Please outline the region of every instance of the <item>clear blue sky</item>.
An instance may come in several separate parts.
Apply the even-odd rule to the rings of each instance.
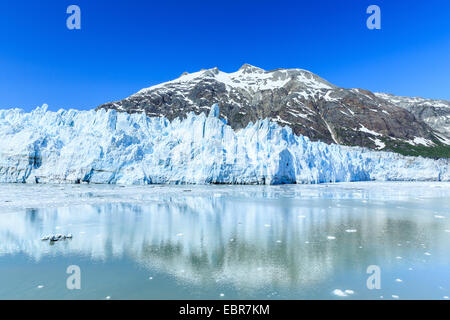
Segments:
[[[18,107],[28,110],[47,102],[52,110],[63,108],[89,109],[106,102],[124,98],[142,88],[178,77],[184,71],[192,72],[216,66],[227,72],[235,71],[245,62],[268,70],[278,68],[301,68],[309,70],[339,86],[360,88],[403,95],[450,99],[450,0],[409,1],[403,0],[334,0],[283,1],[249,0],[205,1],[71,0],[12,1],[0,0],[0,108]],[[79,32],[66,29],[66,8],[72,4],[80,5],[82,13],[82,28]],[[366,25],[366,9],[371,3],[381,7],[382,30],[367,30]]]

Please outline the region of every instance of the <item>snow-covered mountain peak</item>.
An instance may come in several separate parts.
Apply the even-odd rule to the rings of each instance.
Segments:
[[[401,105],[406,108],[406,107],[410,107],[415,105],[430,106],[437,108],[450,108],[450,101],[433,99],[427,99],[420,97],[415,97],[397,96],[392,94],[384,93],[373,93],[378,97],[382,98],[389,101],[394,104]]]
[[[146,94],[154,90],[166,87],[178,87],[180,90],[187,86],[193,86],[202,81],[216,81],[225,85],[228,90],[238,89],[247,91],[251,93],[262,90],[274,90],[284,86],[292,80],[305,88],[313,90],[328,90],[336,88],[336,87],[318,76],[308,71],[300,69],[277,69],[269,71],[247,64],[245,64],[235,72],[229,73],[221,71],[217,67],[209,69],[203,69],[197,72],[191,73],[185,72],[177,79],[146,88],[139,91],[136,95]]]
[[[238,71],[239,71],[244,74],[247,73],[262,73],[266,71],[258,67],[253,66],[249,64],[246,63],[240,67]]]

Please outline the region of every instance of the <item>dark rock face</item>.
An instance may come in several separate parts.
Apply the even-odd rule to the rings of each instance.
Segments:
[[[345,145],[360,146],[376,149],[389,149],[399,143],[414,145],[432,146],[439,143],[432,128],[406,108],[399,106],[382,96],[360,89],[342,89],[307,71],[298,69],[281,69],[266,71],[249,65],[245,65],[236,72],[228,74],[220,71],[216,68],[183,75],[178,79],[142,90],[123,100],[102,105],[96,109],[113,109],[124,112],[133,113],[145,112],[148,116],[164,116],[171,120],[177,117],[184,118],[188,112],[207,113],[213,103],[218,103],[220,107],[220,115],[235,129],[243,128],[250,122],[255,122],[260,119],[268,118],[282,125],[289,125],[296,134],[301,134],[315,141],[319,140],[328,143],[337,143]]]

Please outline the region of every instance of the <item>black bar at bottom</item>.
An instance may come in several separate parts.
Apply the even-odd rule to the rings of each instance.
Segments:
[[[325,316],[330,314],[341,317],[351,316],[361,318],[378,316],[382,319],[389,314],[391,318],[393,310],[403,317],[409,313],[414,314],[431,306],[434,311],[439,311],[435,308],[446,308],[446,312],[450,305],[448,301],[360,301],[296,300],[202,300],[162,300],[140,301],[122,300],[124,301],[0,301],[1,312],[12,311],[16,317],[26,313],[33,315],[33,319],[41,317],[50,318],[59,315],[63,317],[67,314],[71,316],[90,317],[97,315],[103,319],[107,316],[115,316],[129,312],[130,316],[137,313],[142,315],[138,318],[147,319],[296,319]]]

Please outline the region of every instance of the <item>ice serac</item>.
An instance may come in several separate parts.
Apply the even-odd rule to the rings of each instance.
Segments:
[[[267,119],[249,123],[245,128],[234,130],[224,120],[219,118],[219,106],[215,105],[209,109],[209,115],[189,113],[184,119],[176,118],[171,121],[163,117],[149,117],[142,113],[129,114],[110,110],[89,111],[61,110],[57,112],[47,111],[45,106],[28,113],[16,109],[0,110],[0,182],[27,183],[94,183],[125,184],[180,183],[201,184],[215,183],[238,184],[324,183],[328,182],[377,180],[416,181],[450,181],[449,159],[436,160],[401,156],[395,153],[379,152],[357,147],[348,147],[311,141],[306,137],[294,134],[289,126],[283,127]]]

